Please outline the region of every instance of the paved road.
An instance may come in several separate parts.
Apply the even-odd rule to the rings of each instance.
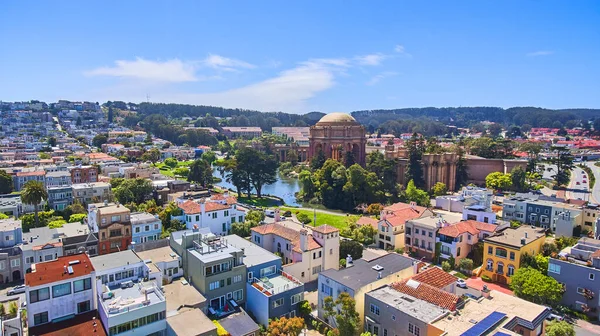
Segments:
[[[588,201],[590,200],[589,184],[589,180],[586,173],[580,167],[575,167],[571,173],[571,179],[567,189],[566,194],[568,199],[580,199]],[[582,176],[586,176],[585,178]]]
[[[587,162],[585,163],[593,172],[597,182],[594,187],[591,194],[590,198],[590,202],[597,204],[599,204],[600,200],[600,167],[595,166],[594,163],[596,162]]]

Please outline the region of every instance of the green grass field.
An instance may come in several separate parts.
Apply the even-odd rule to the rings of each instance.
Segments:
[[[316,212],[316,226],[327,224],[335,227],[341,230],[342,229],[348,226],[348,221],[351,219],[358,219],[359,216],[355,215],[350,215],[342,214],[338,215]],[[302,209],[286,207],[281,207],[282,211],[290,210],[293,214],[300,213],[304,213],[312,219],[314,214],[312,210],[308,209]],[[312,222],[308,225],[315,226]]]

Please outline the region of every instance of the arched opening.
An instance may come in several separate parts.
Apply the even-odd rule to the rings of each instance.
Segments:
[[[15,270],[14,272],[13,270],[12,276],[12,280],[15,281],[21,280],[21,274],[19,270]]]

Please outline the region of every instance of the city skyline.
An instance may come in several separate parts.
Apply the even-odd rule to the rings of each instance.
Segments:
[[[125,3],[100,4],[71,2],[41,3],[29,7],[21,3],[3,4],[0,19],[4,22],[0,35],[11,51],[0,54],[0,100],[55,100],[59,99],[103,101],[109,100],[142,101],[207,105],[294,113],[346,111],[369,109],[437,106],[537,106],[549,108],[600,108],[598,76],[600,72],[600,45],[591,41],[600,41],[600,5],[592,1],[573,3],[549,2],[506,2],[499,4],[430,2],[426,5],[404,2],[379,4],[331,2],[304,2],[300,4],[264,2],[258,4],[181,2],[176,5],[133,1]]]

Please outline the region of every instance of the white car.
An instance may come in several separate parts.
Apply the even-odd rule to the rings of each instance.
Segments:
[[[466,281],[462,279],[458,279],[456,283],[457,286],[463,288],[467,288],[467,286]]]
[[[25,293],[26,289],[25,285],[18,285],[11,289],[7,292],[7,295],[13,295],[23,293]]]

